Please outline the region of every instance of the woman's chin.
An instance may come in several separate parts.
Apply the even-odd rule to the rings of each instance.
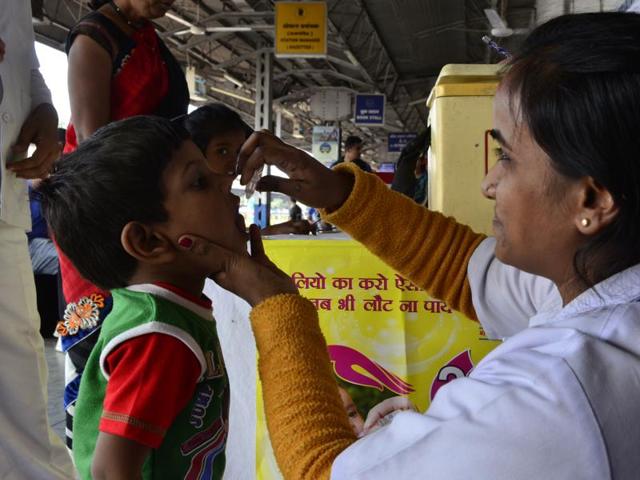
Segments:
[[[505,245],[503,240],[500,236],[496,235],[496,242],[494,250],[495,257],[503,263],[509,265],[514,266],[510,257],[508,250]]]

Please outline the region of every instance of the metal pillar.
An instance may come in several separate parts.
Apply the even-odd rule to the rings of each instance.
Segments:
[[[275,125],[275,135],[280,138],[282,138],[282,112],[279,108],[276,112]]]
[[[273,66],[273,56],[271,52],[264,49],[258,49],[256,61],[256,81],[255,126],[255,130],[259,130],[266,129],[271,131],[273,127],[273,110],[272,106],[273,100],[272,88]],[[265,207],[266,215],[265,221],[267,226],[270,225],[271,192],[267,192],[266,195]],[[270,174],[271,168],[267,164],[266,175]]]

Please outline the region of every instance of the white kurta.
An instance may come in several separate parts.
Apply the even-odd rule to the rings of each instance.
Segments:
[[[505,342],[484,358],[467,378],[457,379],[441,388],[426,414],[400,412],[389,425],[352,445],[335,460],[332,472],[332,479],[382,479],[395,478],[470,479],[606,479],[627,480],[640,478],[640,457],[637,453],[640,442],[640,336],[640,264],[622,272],[587,291],[563,308],[559,304],[559,295],[548,282],[506,267],[493,259],[493,239],[488,239],[474,252],[468,271],[476,309],[487,332],[498,338],[507,337]],[[510,312],[516,320],[525,310],[537,310],[528,323],[509,325]],[[483,316],[492,308],[499,310],[501,320],[494,321]]]
[[[40,319],[37,311],[34,281],[25,232],[31,226],[28,199],[25,181],[19,179],[5,168],[9,150],[15,141],[23,123],[32,109],[41,103],[51,101],[49,92],[38,70],[31,19],[30,2],[23,0],[2,0],[0,8],[0,35],[6,46],[6,54],[0,65],[0,81],[2,85],[2,97],[0,101],[0,351],[0,479],[73,479],[73,470],[69,456],[62,442],[49,428],[47,409],[47,370],[42,339],[39,334]]]

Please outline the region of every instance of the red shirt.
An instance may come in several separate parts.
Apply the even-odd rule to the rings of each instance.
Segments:
[[[158,333],[153,333],[129,339],[115,348],[105,359],[105,367],[110,376],[103,404],[103,414],[99,427],[99,431],[130,439],[152,448],[158,448],[161,444],[167,429],[193,396],[201,371],[200,363],[192,351],[181,341],[169,335]]]

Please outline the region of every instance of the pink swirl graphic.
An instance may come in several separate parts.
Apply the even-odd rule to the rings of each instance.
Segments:
[[[342,345],[329,345],[328,350],[330,358],[333,364],[336,375],[346,381],[353,384],[375,388],[381,391],[385,388],[399,395],[406,395],[414,391],[412,385],[406,382],[360,352],[352,348]],[[355,370],[354,367],[358,367],[366,372],[367,375]]]
[[[458,354],[440,369],[433,381],[430,394],[430,399],[433,400],[438,390],[443,386],[453,380],[467,376],[470,373],[474,366],[470,355],[470,351],[468,349]]]

